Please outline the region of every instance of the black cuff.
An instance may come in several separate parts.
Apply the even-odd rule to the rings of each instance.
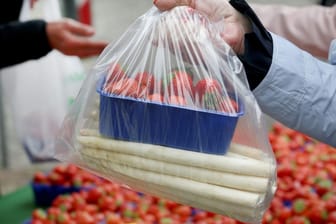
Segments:
[[[244,41],[244,55],[238,55],[244,66],[247,77],[251,90],[255,89],[261,82],[266,75],[270,67],[272,62],[273,48],[273,43],[272,38],[270,34],[265,28],[256,15],[252,9],[245,0],[230,0],[230,4],[238,11],[243,15],[248,18],[252,25],[252,33],[245,34]]]
[[[51,49],[46,32],[46,22],[41,20],[32,20],[34,21],[22,22],[16,22],[10,23],[6,25],[0,26],[0,43],[1,47],[0,58],[1,58],[0,67],[5,67],[11,65],[17,64],[31,59],[37,59],[47,54]]]

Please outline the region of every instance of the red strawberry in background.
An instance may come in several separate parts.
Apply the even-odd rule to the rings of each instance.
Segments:
[[[163,91],[168,91],[169,95],[182,96],[180,97],[187,98],[193,98],[193,95],[194,89],[192,77],[188,72],[182,71],[178,71],[176,70],[169,75],[164,79],[163,88],[164,86]]]

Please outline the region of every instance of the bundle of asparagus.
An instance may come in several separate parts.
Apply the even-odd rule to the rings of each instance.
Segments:
[[[93,129],[82,129],[78,137],[78,141],[81,145],[79,151],[82,158],[90,169],[101,173],[106,177],[122,182],[137,190],[163,197],[198,208],[228,216],[248,223],[260,223],[263,214],[267,207],[275,189],[275,165],[273,160],[264,154],[261,150],[232,143],[227,154],[223,155],[213,155],[177,149],[156,145],[123,141],[101,137],[98,131]]]

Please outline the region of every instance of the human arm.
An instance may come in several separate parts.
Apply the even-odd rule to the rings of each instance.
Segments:
[[[261,108],[265,113],[288,126],[311,136],[333,146],[336,146],[336,116],[332,116],[336,111],[335,93],[336,73],[335,67],[319,60],[287,41],[274,34],[271,37],[271,50],[268,45],[264,45],[263,42],[269,42],[269,35],[264,33],[265,29],[260,25],[245,2],[241,0],[233,0],[229,2],[234,5],[241,5],[240,12],[247,17],[252,24],[251,32],[230,34],[231,38],[237,38],[238,44],[231,40],[231,41],[241,48],[233,48],[243,62],[251,89],[252,89]],[[200,5],[198,0],[183,0],[179,3],[189,4],[203,13],[207,12],[206,8],[198,8],[207,3],[203,1]],[[225,0],[206,0],[208,4],[212,4],[213,8],[218,9],[224,5],[228,7]],[[232,20],[239,27],[235,29],[241,30],[243,22],[237,17]],[[223,16],[224,20],[229,16],[236,16],[232,14],[222,11],[218,14]],[[176,2],[172,0],[156,0],[157,5],[160,1],[169,2]],[[210,15],[218,11],[210,11]],[[260,45],[254,45],[255,41]],[[290,67],[285,63],[290,63]]]
[[[94,30],[90,27],[69,19],[66,19],[47,23],[41,20],[36,20],[25,22],[14,22],[3,25],[0,25],[0,68],[1,68],[19,63],[32,59],[37,59],[47,54],[52,49],[58,50],[67,55],[73,55],[81,57],[86,57],[99,54],[106,46],[108,42],[102,41],[97,41],[90,39],[94,33]]]
[[[9,22],[13,21],[17,21],[19,17],[21,8],[22,6],[23,0],[12,0],[4,2],[0,8],[0,24],[8,23]]]
[[[30,59],[36,59],[41,57],[47,54],[51,50],[45,30],[46,30],[46,22],[39,20],[33,20],[35,21],[21,22],[14,22],[3,25],[0,25],[0,68],[20,63]]]
[[[255,47],[256,43],[269,41],[268,36],[256,35],[254,37],[260,41],[251,42],[251,33],[246,33],[244,45],[245,53],[239,56],[243,63],[249,80],[250,86],[255,96],[262,111],[287,126],[333,146],[336,146],[336,112],[336,74],[336,66],[323,62],[304,51],[285,39],[272,33],[272,51],[265,51],[259,46]],[[249,18],[253,25],[253,33],[256,34],[265,30],[261,24],[255,27],[257,19],[253,17],[253,13],[247,8],[245,10],[240,8],[239,11]],[[230,1],[237,10],[236,2],[244,2],[242,1]],[[271,59],[270,67],[266,62]]]
[[[277,4],[269,4],[265,5],[261,4],[251,4],[251,6],[264,25],[268,30],[289,40],[299,47],[317,57],[327,59],[329,47],[331,42],[336,36],[336,5],[331,7],[326,7],[318,5],[300,6],[302,7],[289,6]]]
[[[267,74],[260,84],[253,90],[253,92],[263,112],[287,126],[306,134],[316,139],[336,147],[336,66],[319,60],[315,58],[310,54],[300,49],[288,41],[272,33],[273,43],[273,57],[272,64]]]

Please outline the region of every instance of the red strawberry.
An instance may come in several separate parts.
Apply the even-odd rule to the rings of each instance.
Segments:
[[[168,102],[168,103],[174,105],[178,105],[185,106],[186,104],[186,100],[181,96],[171,95],[170,97],[169,95]]]
[[[109,68],[106,84],[105,86],[108,85],[113,82],[116,82],[122,79],[126,76],[126,74],[123,69],[119,63],[113,63],[110,69]]]
[[[153,75],[147,72],[138,72],[135,78],[141,86],[141,88],[145,89],[148,94],[150,94],[154,92],[155,83],[155,79]]]
[[[48,177],[46,174],[40,171],[39,171],[35,173],[34,176],[33,181],[34,179],[34,183],[39,184],[47,184],[49,182]]]
[[[210,110],[219,111],[222,104],[223,98],[223,97],[216,92],[215,91],[213,92],[205,92],[200,103],[201,108]]]
[[[151,101],[155,102],[159,102],[162,103],[163,101],[162,95],[155,93],[150,95],[149,95],[148,99]]]
[[[41,220],[46,220],[47,218],[47,213],[42,209],[38,208],[34,210],[32,214],[33,219]],[[40,222],[43,223],[42,221]]]
[[[201,80],[196,84],[195,89],[195,96],[198,101],[198,102],[202,102],[204,95],[207,94],[211,93],[212,94],[216,94],[221,95],[222,93],[222,88],[220,84],[217,80],[210,78],[206,78]]]
[[[124,96],[128,96],[136,98],[139,96],[139,85],[137,81],[135,79],[131,78],[125,78],[115,82],[111,83],[105,90],[106,92],[111,93],[118,95]]]
[[[195,91],[196,104],[200,106],[201,108],[218,111],[222,111],[223,107],[227,106],[223,100],[222,92],[222,88],[220,84],[217,80],[210,78],[206,78],[201,80],[196,84]]]
[[[189,73],[182,71],[174,71],[173,73],[168,76],[164,83],[164,91],[167,91],[168,91],[169,95],[174,95],[183,97],[189,97],[193,98],[193,93],[194,89],[192,77]]]
[[[238,109],[238,105],[236,101],[230,98],[226,98],[228,99],[222,99],[222,100],[219,104],[218,110],[223,112],[230,113],[237,113],[239,108]]]

